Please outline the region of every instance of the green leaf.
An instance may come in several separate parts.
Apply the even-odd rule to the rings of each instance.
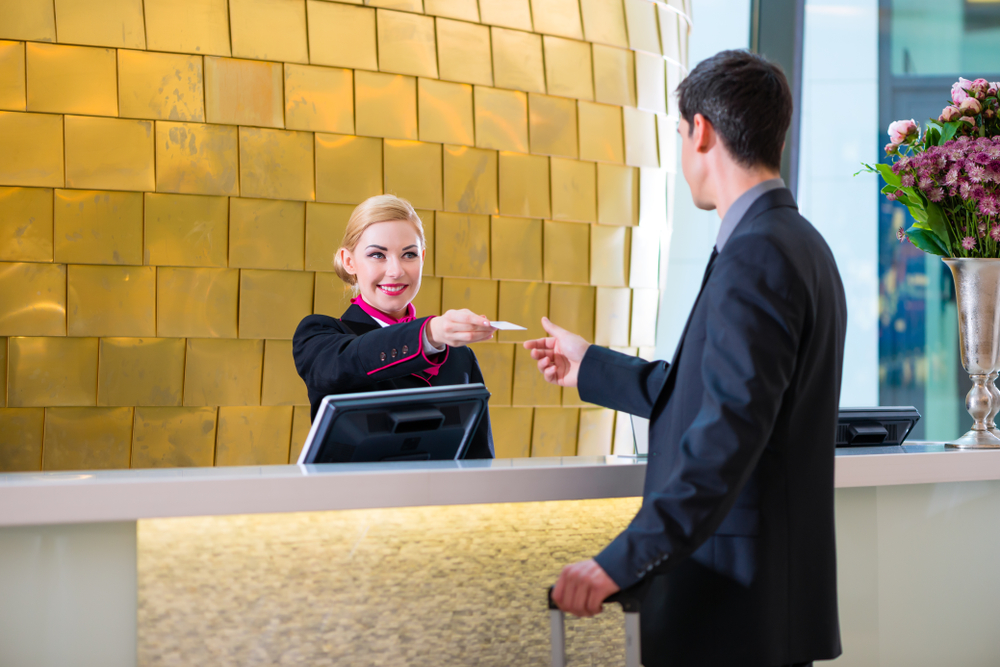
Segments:
[[[927,223],[928,218],[926,210],[922,205],[924,204],[915,202],[913,198],[908,198],[907,202],[903,205],[906,205],[911,215],[917,223]]]
[[[961,122],[959,121],[944,122],[944,128],[942,132],[939,145],[943,144],[952,139],[959,129]]]
[[[900,176],[894,173],[891,166],[885,163],[874,165],[886,183],[900,188],[901,182]]]
[[[950,255],[933,233],[913,226],[906,230],[907,236],[913,245],[919,249],[927,253],[946,257]]]
[[[932,202],[928,202],[926,210],[927,212],[927,223],[931,231],[941,240],[946,244],[949,237],[948,228],[943,209],[936,203]]]
[[[889,194],[895,192],[899,190],[899,188],[893,185],[886,185],[881,189],[881,193],[885,194]]]

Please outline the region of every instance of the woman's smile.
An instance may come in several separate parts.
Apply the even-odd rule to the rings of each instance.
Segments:
[[[392,284],[378,284],[377,287],[384,293],[390,296],[395,296],[401,294],[410,285],[394,283]]]

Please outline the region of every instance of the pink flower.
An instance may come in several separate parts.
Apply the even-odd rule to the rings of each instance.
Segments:
[[[888,201],[897,201],[899,197],[899,195],[898,191],[894,191],[886,194],[886,197]]]
[[[972,81],[960,77],[958,81],[952,86],[951,95],[952,100],[955,105],[959,105],[969,97],[968,90],[971,87]]]
[[[989,233],[990,238],[996,242],[1000,242],[1000,226],[994,226]]]
[[[890,143],[885,145],[885,151],[888,156],[889,155],[898,154],[899,144]]]
[[[951,122],[959,119],[962,115],[960,109],[956,106],[952,105],[944,108],[938,120],[942,122]]]
[[[891,123],[888,129],[888,134],[892,143],[897,145],[905,143],[911,136],[914,137],[918,134],[918,127],[915,121],[911,120],[898,120]]]
[[[916,181],[914,176],[912,172],[905,172],[901,177],[901,183],[902,187],[913,187]]]
[[[902,227],[898,227],[896,231],[897,240],[901,243],[905,241],[907,237]]]
[[[965,116],[960,119],[960,122],[964,122],[971,126],[973,129],[976,128],[976,124],[975,117],[969,116]],[[966,139],[969,137],[961,137]]]
[[[972,236],[967,236],[963,238],[961,243],[962,247],[966,250],[971,250],[976,246],[976,241]]]
[[[960,112],[967,116],[972,116],[977,115],[982,112],[982,104],[976,99],[970,97],[961,103],[959,107]]]
[[[941,202],[944,198],[944,191],[942,187],[938,187],[930,190],[927,194],[929,200],[936,203]]]

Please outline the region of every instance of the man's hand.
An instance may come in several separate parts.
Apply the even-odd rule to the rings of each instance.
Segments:
[[[458,347],[491,339],[495,330],[489,323],[489,319],[483,315],[478,315],[467,309],[460,310],[449,310],[442,315],[431,319],[426,328],[425,332],[431,345],[438,347],[446,346],[453,347]]]
[[[542,325],[550,337],[525,341],[523,346],[531,351],[531,355],[538,363],[538,368],[543,374],[546,381],[565,387],[576,387],[580,364],[590,345],[581,337],[553,324],[548,318],[542,317]]]
[[[601,612],[604,599],[619,591],[620,587],[615,583],[593,559],[587,559],[564,567],[553,591],[553,599],[562,611],[574,614],[579,617],[591,617]]]

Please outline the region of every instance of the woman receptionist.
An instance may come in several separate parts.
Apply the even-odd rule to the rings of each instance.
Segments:
[[[336,274],[355,290],[351,305],[339,319],[319,314],[304,317],[293,337],[293,354],[297,370],[307,386],[314,420],[323,397],[336,394],[484,382],[475,356],[467,344],[491,339],[494,331],[487,318],[467,310],[450,310],[442,315],[417,318],[412,301],[419,291],[426,245],[421,221],[409,202],[388,194],[370,198],[354,209],[334,261]],[[488,414],[484,414],[467,450],[466,458],[493,458],[494,452]]]

